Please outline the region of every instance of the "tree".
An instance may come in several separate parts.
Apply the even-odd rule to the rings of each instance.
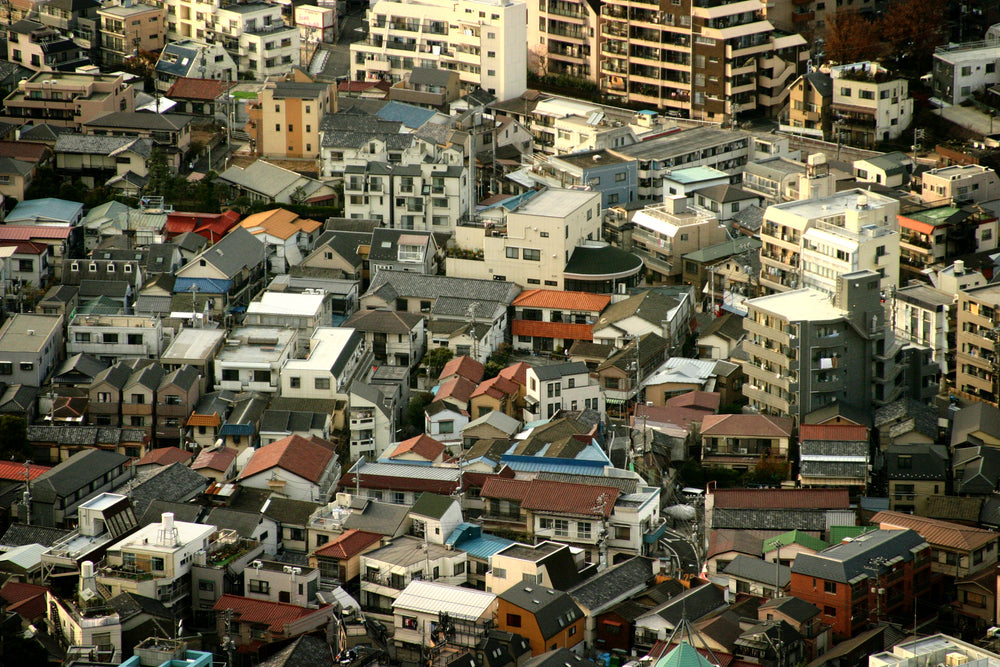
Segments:
[[[826,60],[836,64],[845,64],[878,59],[882,53],[883,44],[879,37],[876,25],[856,11],[838,10],[827,22],[825,38]]]
[[[426,391],[413,395],[407,407],[405,415],[405,423],[402,428],[402,434],[404,438],[412,437],[424,431],[424,412],[426,408],[431,402],[434,395]]]
[[[945,17],[946,5],[945,0],[923,0],[916,2],[909,0],[895,0],[879,23],[879,32],[889,48],[889,52],[895,61],[897,68],[915,74],[922,74],[931,67],[935,48],[945,42],[947,38]]]
[[[447,347],[436,347],[427,352],[423,361],[428,368],[428,373],[430,377],[434,378],[438,377],[444,366],[452,359],[454,355],[451,349]]]
[[[14,415],[0,415],[0,459],[22,461],[28,458],[31,451],[26,430],[26,420],[22,417]]]

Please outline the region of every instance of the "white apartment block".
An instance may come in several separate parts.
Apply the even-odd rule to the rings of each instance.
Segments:
[[[953,165],[930,170],[922,173],[921,198],[924,202],[963,204],[974,202],[979,203],[990,201],[1000,198],[1000,180],[993,169],[975,164]]]
[[[1000,43],[995,40],[948,45],[937,47],[934,55],[932,72],[934,96],[947,104],[956,105],[968,100],[975,91],[983,91],[1000,83],[1000,73],[997,68],[1000,57]]]
[[[214,366],[216,390],[227,390],[235,392],[255,391],[273,394],[279,391],[279,376],[284,362],[292,356],[295,349],[297,331],[290,328],[278,328],[249,326],[234,329],[217,355]]]
[[[946,376],[955,369],[948,367],[954,363],[949,359],[949,353],[955,346],[954,340],[955,334],[954,325],[949,323],[955,321],[957,297],[954,293],[948,293],[925,284],[916,284],[895,290],[894,323],[896,335],[912,343],[932,350],[932,360],[939,365],[942,376]]]
[[[470,218],[468,172],[464,165],[432,164],[423,163],[391,167],[386,164],[370,163],[364,166],[350,167],[346,170],[344,184],[345,218],[378,220],[392,228],[416,230],[452,232],[459,221]]]
[[[604,393],[598,381],[590,377],[589,368],[582,362],[567,362],[567,363],[530,367],[527,372],[527,385],[525,393],[523,420],[527,422],[553,417],[558,410],[578,410],[591,409],[603,414],[605,409]]]
[[[256,79],[261,80],[269,76],[285,74],[300,63],[300,34],[296,27],[284,25],[281,5],[262,2],[252,2],[244,4],[229,4],[216,10],[214,20],[208,22],[207,38],[221,41],[230,54],[238,55],[237,63],[239,71],[253,75]]]
[[[770,206],[765,213],[760,235],[762,246],[760,252],[761,268],[760,287],[770,292],[782,292],[809,286],[830,295],[835,294],[839,275],[869,269],[882,275],[880,287],[884,290],[898,283],[900,253],[898,220],[899,204],[897,200],[860,189],[853,189],[822,198],[789,202]]]
[[[369,37],[351,45],[352,79],[373,81],[386,80],[396,83],[415,67],[429,67],[458,71],[463,89],[480,87],[502,100],[517,97],[526,89],[527,65],[527,9],[524,3],[507,0],[427,0],[411,1],[379,0],[368,11]]]
[[[898,138],[911,123],[913,115],[913,99],[909,96],[907,79],[893,75],[873,61],[832,67],[830,73],[833,80],[832,110],[834,121],[840,123],[840,131],[846,135],[847,142],[856,145],[872,146],[876,143]]]
[[[162,322],[160,318],[129,315],[92,315],[84,314],[73,317],[68,327],[66,348],[68,356],[83,353],[90,354],[107,363],[113,363],[126,359],[158,359],[169,341],[165,339]]]
[[[303,359],[287,359],[280,373],[281,396],[292,398],[315,398],[348,401],[351,384],[358,373],[367,370],[372,354],[361,333],[353,329],[338,327],[318,327],[310,339],[308,356]]]

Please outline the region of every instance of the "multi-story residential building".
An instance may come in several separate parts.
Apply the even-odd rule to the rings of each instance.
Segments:
[[[236,81],[238,72],[236,62],[220,43],[184,38],[170,37],[178,41],[171,41],[165,45],[155,66],[156,89],[163,94],[170,89],[178,79],[189,78],[211,79],[225,81]],[[167,6],[168,37],[170,31],[172,6],[168,1]],[[182,11],[191,12],[190,8],[182,7]],[[198,15],[203,15],[199,10]]]
[[[349,426],[350,436],[350,461],[356,461],[363,456],[373,460],[376,454],[384,450],[392,441],[396,433],[396,406],[394,401],[370,384],[361,382],[352,384],[350,396]]]
[[[108,587],[113,595],[128,592],[157,600],[169,608],[181,606],[190,595],[190,582],[189,573],[198,551],[209,551],[210,542],[217,537],[216,526],[175,521],[173,513],[163,513],[161,521],[152,523],[111,546],[107,554],[106,565],[97,572],[97,583]]]
[[[886,476],[888,483],[890,510],[897,512],[905,512],[926,515],[929,498],[944,496],[950,474],[950,464],[947,447],[943,445],[921,444],[891,443],[884,450]]]
[[[552,187],[585,187],[602,193],[602,207],[625,205],[635,201],[637,197],[637,162],[614,154],[604,148],[542,157],[525,174],[533,181]]]
[[[296,334],[295,330],[263,327],[240,327],[232,331],[215,360],[215,386],[216,390],[243,391],[255,391],[278,394],[282,365],[292,356]]]
[[[220,533],[217,539],[210,542],[204,559],[196,558],[191,570],[192,595],[191,608],[196,626],[203,627],[211,623],[215,616],[213,607],[222,595],[244,591],[243,575],[251,563],[262,556],[264,552],[264,545],[256,539],[241,538],[236,531],[228,530]]]
[[[843,423],[839,424],[800,424],[799,429],[799,482],[803,488],[818,487],[847,487],[854,499],[862,496],[867,490],[870,479],[870,449],[869,432],[866,426]]]
[[[829,135],[831,122],[831,107],[833,92],[833,80],[827,72],[812,71],[800,76],[790,85],[788,115],[787,120],[783,119],[781,129],[794,133],[821,139]]]
[[[708,166],[732,175],[741,173],[748,160],[751,149],[751,135],[741,131],[725,130],[713,127],[702,127],[671,133],[619,148],[609,150],[626,159],[636,160],[638,164],[638,197],[640,201],[661,201],[663,194],[663,176],[672,168],[683,165],[687,167]]]
[[[115,111],[134,111],[134,87],[125,83],[123,74],[89,74],[70,72],[41,72],[19,83],[16,89],[4,98],[4,115],[28,123],[42,123],[79,130],[86,122]]]
[[[416,579],[463,586],[468,580],[467,564],[468,556],[466,552],[429,542],[410,536],[399,536],[388,545],[361,555],[361,594],[360,603],[365,610],[373,613],[392,614],[393,603],[410,582]]]
[[[719,5],[708,2],[685,2],[665,7],[634,8],[625,0],[613,0],[602,7],[601,38],[601,89],[606,95],[631,103],[643,103],[667,109],[670,115],[731,123],[741,113],[755,111],[775,116],[787,100],[788,84],[799,72],[808,55],[807,41],[798,34],[782,35],[764,17],[764,3],[757,1]]]
[[[901,269],[908,275],[918,279],[929,268],[952,262],[956,258],[979,252],[995,250],[1000,236],[996,215],[975,206],[958,207],[950,205],[943,205],[905,214],[898,214],[901,238]]]
[[[64,337],[62,316],[21,313],[14,313],[4,324],[0,331],[0,379],[10,385],[24,385],[30,387],[42,387],[63,355]]]
[[[986,285],[958,292],[958,299],[956,333],[957,341],[956,354],[955,385],[958,390],[995,404],[1000,396],[1000,374],[996,365],[998,341],[997,334],[1000,327],[1000,285]]]
[[[875,530],[832,546],[814,555],[805,553],[798,555],[792,565],[791,594],[824,610],[822,621],[830,625],[835,639],[839,641],[855,636],[870,623],[892,618],[912,619],[914,599],[927,591],[931,583],[931,548],[918,533],[911,530]]]
[[[948,293],[924,284],[916,284],[897,289],[894,293],[895,305],[895,318],[894,327],[897,335],[914,344],[931,349],[932,360],[938,364],[942,377],[954,378],[955,367],[957,299],[955,294]]]
[[[892,74],[875,62],[863,62],[832,67],[830,71],[833,87],[831,105],[831,113],[837,124],[837,132],[842,132],[849,144],[871,147],[877,143],[898,138],[911,123],[913,116],[913,100],[909,95],[907,79]]]
[[[300,39],[298,27],[284,24],[282,4],[267,2],[248,2],[244,3],[223,3],[214,10],[214,16],[205,18],[205,39],[209,41],[218,40],[231,55],[236,56],[239,71],[260,80],[275,75],[284,75],[300,63]]]
[[[583,644],[585,631],[585,613],[568,593],[532,583],[522,581],[498,595],[497,626],[500,631],[517,633],[526,638],[530,644],[533,656],[541,656],[557,649],[564,649],[551,655],[558,656],[561,662],[568,662],[576,657],[568,650]]]
[[[310,340],[308,355],[304,358],[289,358],[284,361],[279,377],[281,395],[290,398],[320,398],[346,401],[349,397],[350,389],[355,381],[366,377],[371,368],[372,352],[362,333],[353,329],[338,327],[318,327]]]
[[[880,274],[882,290],[897,285],[899,270],[899,201],[859,189],[853,189],[818,199],[807,199],[770,206],[766,211],[760,237],[763,244],[760,251],[761,270],[760,288],[777,293],[806,286],[832,295],[836,292],[839,276],[856,271],[871,270]]]
[[[935,49],[932,72],[934,96],[950,105],[958,105],[971,98],[973,93],[983,91],[1000,83],[1000,73],[997,69],[997,65],[1000,60],[1000,42],[993,40],[942,45]]]
[[[741,415],[730,414],[716,415],[709,414],[703,417],[701,431],[701,456],[703,465],[723,467],[739,471],[751,471],[760,460],[772,461],[779,465],[787,465],[793,426],[793,419],[759,414]]]
[[[356,80],[389,80],[395,83],[403,80],[404,74],[415,67],[433,67],[459,71],[463,90],[481,88],[500,99],[516,98],[527,88],[527,4],[505,0],[461,0],[456,4],[439,0],[402,1],[380,0],[368,9],[369,36],[365,41],[351,44],[352,78]]]
[[[407,230],[421,230],[451,232],[457,223],[470,218],[468,170],[464,165],[452,165],[441,163],[426,163],[394,165],[375,162],[360,166],[348,166],[344,171],[345,218],[380,220],[389,227]]]
[[[645,268],[655,282],[676,283],[683,272],[682,256],[688,253],[729,240],[729,235],[724,225],[720,224],[715,214],[707,210],[688,206],[688,198],[683,195],[666,196],[664,205],[649,206],[633,215],[632,252],[642,258]]]
[[[29,18],[15,22],[7,27],[7,36],[9,47],[9,57],[11,61],[25,68],[41,73],[64,70],[69,71],[91,64],[89,58],[77,43],[62,34],[59,30]]]
[[[364,310],[356,313],[344,323],[344,327],[355,329],[363,333],[367,344],[371,348],[374,361],[381,365],[386,364],[409,367],[413,367],[422,359],[426,345],[426,334],[424,318],[417,314],[394,311],[374,310]]]
[[[553,417],[557,411],[569,409],[573,411],[589,409],[603,414],[605,410],[604,394],[598,381],[590,377],[589,370],[583,361],[558,364],[529,367],[526,376],[527,382],[524,400],[524,421],[529,422]]]
[[[527,31],[528,57],[528,67],[539,76],[564,76],[598,82],[600,75],[599,62],[600,52],[597,46],[599,37],[600,7],[580,0],[553,0],[549,2],[528,3]]]
[[[854,175],[859,182],[875,183],[889,187],[898,188],[908,186],[914,169],[914,162],[910,155],[898,151],[854,160]]]
[[[530,289],[521,293],[513,302],[514,316],[512,323],[513,346],[516,350],[553,352],[558,348],[567,351],[576,340],[592,341],[594,324],[611,300],[610,295],[602,295],[580,292],[570,292],[548,289]]]
[[[475,649],[488,635],[497,613],[497,597],[491,593],[434,582],[416,580],[409,583],[393,604],[394,627],[393,638],[397,656],[404,661],[416,661],[441,655],[446,645],[440,642],[428,648],[428,640],[433,641],[442,618],[447,618],[451,628],[447,641],[447,650]]]
[[[154,441],[159,447],[178,446],[183,443],[186,423],[201,398],[201,375],[194,366],[183,365],[165,375],[156,389],[155,396],[156,405],[154,415],[155,426],[154,433]]]
[[[125,0],[122,4],[100,7],[97,12],[99,21],[100,51],[102,65],[106,67],[119,67],[130,57],[141,52],[156,52],[163,48],[165,40],[165,12],[164,7]]]
[[[335,102],[334,86],[322,83],[289,81],[268,81],[258,94],[257,100],[249,105],[249,118],[248,127],[258,153],[267,157],[292,158],[314,158],[320,155],[320,130],[323,117],[334,110]],[[281,65],[282,71],[288,71],[288,65]]]
[[[998,546],[998,536],[996,532],[917,515],[890,511],[881,511],[873,516],[871,522],[882,530],[913,530],[922,536],[931,547],[931,572],[954,580],[966,578],[984,569],[995,570],[997,564]]]
[[[68,327],[67,354],[72,355],[80,353],[92,354],[108,364],[127,359],[157,359],[165,347],[165,342],[162,319],[155,317],[142,317],[131,315],[73,314]]]
[[[245,584],[244,595],[248,598],[296,605],[302,607],[306,607],[313,603],[315,596],[319,589],[320,570],[312,567],[291,566],[286,563],[266,560],[254,560],[243,571]]]
[[[332,43],[337,41],[338,29],[338,13],[336,7],[310,5],[295,5],[294,12],[294,24],[299,27],[301,43],[309,45],[315,45],[320,42]]]
[[[411,165],[425,163],[441,163],[453,165],[466,164],[464,147],[454,145],[444,148],[412,132],[408,132],[400,121],[385,120],[376,115],[370,115],[353,112],[341,112],[324,115],[321,125],[321,175],[328,179],[345,173],[349,167],[363,167],[374,165],[370,171],[353,171],[373,176],[388,176],[393,165]],[[386,192],[389,184],[377,179],[369,184],[369,193]],[[374,201],[371,205],[378,205],[382,202]]]
[[[255,236],[265,247],[267,268],[275,273],[287,273],[291,266],[300,262],[303,256],[309,253],[321,232],[322,223],[300,217],[296,212],[278,208],[248,216],[238,224]]]
[[[900,348],[885,321],[886,316],[879,289],[879,274],[872,271],[860,271],[843,275],[834,298],[813,289],[801,289],[748,300],[749,315],[743,321],[747,336],[743,344],[748,357],[742,364],[747,380],[742,389],[752,407],[764,414],[793,416],[800,423],[805,415],[836,400],[861,405],[883,405],[901,397],[903,392],[899,376],[903,369],[895,360]]]
[[[974,202],[979,203],[990,201],[1000,198],[1000,179],[992,168],[976,164],[953,165],[925,171],[921,176],[921,197],[924,202],[957,205]]]

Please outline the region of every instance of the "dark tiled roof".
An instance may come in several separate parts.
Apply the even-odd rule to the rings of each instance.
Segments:
[[[35,479],[32,485],[32,493],[38,500],[53,502],[57,497],[71,494],[119,467],[129,460],[126,456],[113,452],[96,449],[89,449],[80,451]]]
[[[71,532],[67,530],[17,523],[12,523],[0,539],[0,546],[7,548],[12,548],[29,544],[40,544],[47,547],[51,546]]]
[[[905,561],[911,561],[914,555],[913,550],[926,544],[924,538],[912,530],[878,530],[869,532],[855,538],[851,541],[834,545],[816,554],[800,553],[795,559],[792,566],[793,573],[844,583],[848,583],[856,577],[867,574],[866,566],[875,558],[880,557],[890,560],[898,556]]]
[[[331,667],[335,664],[330,647],[325,640],[317,636],[309,635],[303,635],[296,639],[289,645],[271,657],[259,663],[257,667]]]
[[[585,615],[572,598],[566,593],[540,585],[529,585],[521,583],[513,586],[499,595],[499,598],[533,614],[542,636],[546,641]]]
[[[770,586],[775,586],[777,581],[777,585],[782,588],[786,587],[790,581],[791,569],[786,566],[769,562],[743,554],[739,554],[724,568],[724,574],[735,577],[763,583]]]
[[[653,579],[653,559],[636,556],[609,568],[567,591],[575,600],[592,614],[597,609],[618,601],[640,589],[644,589]]]

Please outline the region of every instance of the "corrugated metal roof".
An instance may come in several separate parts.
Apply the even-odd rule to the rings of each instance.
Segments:
[[[874,515],[870,521],[874,524],[879,524],[883,530],[896,528],[914,530],[931,545],[960,550],[974,550],[997,540],[998,534],[990,531],[935,519],[891,511],[883,511]]]
[[[409,610],[436,615],[442,611],[451,617],[466,620],[478,620],[496,604],[497,596],[492,593],[433,582],[413,580],[399,595],[393,605],[394,610]]]

